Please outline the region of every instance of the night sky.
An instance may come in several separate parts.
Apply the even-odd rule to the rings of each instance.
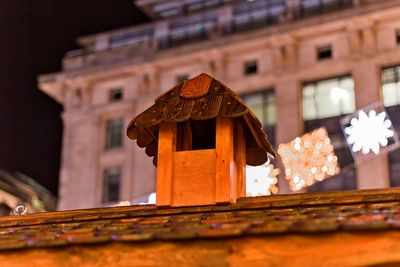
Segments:
[[[37,75],[59,71],[61,67],[61,61],[65,52],[78,48],[75,42],[76,37],[100,32],[145,22],[150,20],[134,6],[132,0],[0,0],[0,167],[23,173],[33,178],[46,187],[55,194],[57,193],[61,150],[62,126],[60,115],[62,107],[52,99],[37,89]]]

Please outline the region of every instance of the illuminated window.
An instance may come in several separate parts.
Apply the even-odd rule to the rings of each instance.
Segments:
[[[109,95],[109,101],[112,102],[116,102],[122,100],[123,96],[123,92],[122,88],[117,88],[110,90]]]
[[[255,74],[257,73],[258,65],[257,67],[257,62],[256,60],[252,60],[252,61],[245,62],[244,65],[244,71],[245,75],[250,75]]]
[[[317,47],[317,58],[318,60],[331,59],[332,57],[332,49],[331,45],[325,45],[327,46],[323,46]]]
[[[339,165],[342,170],[340,174],[311,186],[306,189],[310,192],[344,190],[357,188],[355,171],[353,158],[341,129],[340,124],[340,120],[344,114],[355,112],[354,80],[349,76],[344,76],[317,81],[304,84],[302,94],[303,96],[302,101],[304,128],[306,132],[322,127],[326,128],[337,156]]]
[[[396,66],[389,67],[382,69],[381,73],[382,89],[382,94],[383,104],[388,107],[388,106],[392,106],[400,104],[400,65]]]
[[[116,119],[112,119],[107,121],[106,124],[106,137],[105,148],[108,149],[112,148],[119,147],[122,145],[122,138],[123,120],[120,118]]]
[[[270,140],[273,145],[274,143],[276,118],[275,95],[274,90],[271,89],[263,91],[254,93],[252,93],[241,96],[242,99],[246,105],[257,117],[263,125],[263,129],[267,132],[269,141]]]
[[[120,189],[121,171],[119,167],[115,167],[117,168],[113,168],[105,170],[103,176],[103,189],[102,202],[104,203],[115,202],[119,200],[120,196]]]
[[[353,112],[355,109],[354,82],[350,76],[343,76],[345,77],[332,78],[304,84],[302,92],[302,98],[303,120],[310,120],[333,117]]]

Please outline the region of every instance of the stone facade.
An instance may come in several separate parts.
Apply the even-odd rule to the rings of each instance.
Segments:
[[[186,75],[190,77],[205,71],[220,80],[240,94],[259,92],[268,89],[274,89],[276,111],[275,144],[286,142],[306,131],[302,113],[302,90],[304,83],[328,78],[350,75],[354,81],[355,103],[356,109],[381,100],[381,68],[400,64],[400,0],[364,0],[331,1],[329,5],[321,1],[286,0],[279,4],[255,8],[245,7],[258,1],[224,1],[229,3],[210,7],[204,6],[196,12],[178,1],[179,12],[190,14],[161,18],[168,15],[154,12],[162,2],[141,0],[136,3],[153,17],[154,22],[129,28],[79,38],[80,50],[68,52],[63,61],[64,71],[39,77],[39,88],[64,106],[63,118],[64,130],[59,195],[59,209],[84,208],[113,204],[102,201],[104,172],[109,168],[119,167],[121,172],[119,200],[144,201],[145,195],[155,190],[155,170],[144,151],[128,140],[123,131],[122,145],[105,150],[107,120],[121,118],[125,129],[130,118],[152,104],[154,98],[175,84],[179,76]],[[357,188],[379,188],[391,186],[388,155],[382,154],[373,159],[358,165],[356,169]],[[114,101],[110,97],[110,90],[122,88],[122,97]],[[246,73],[245,64],[252,61],[257,63],[255,74]],[[280,192],[289,192],[287,183],[282,176],[279,182]],[[318,49],[328,45],[330,53],[319,56]],[[264,9],[269,11],[263,15],[256,12]]]

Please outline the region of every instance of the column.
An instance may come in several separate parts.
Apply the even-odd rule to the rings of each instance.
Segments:
[[[138,202],[147,200],[146,196],[150,193],[155,192],[156,170],[155,166],[152,163],[153,158],[147,156],[144,148],[137,147],[136,140],[126,139],[124,145],[126,147],[128,152],[127,167],[129,178],[130,196],[130,200],[136,203]],[[159,83],[158,74],[154,72],[149,72],[151,94],[143,95],[139,95],[134,101],[133,99],[132,109],[126,121],[129,121],[155,103],[153,102],[157,93],[159,94],[159,92],[155,93],[156,89],[154,88],[160,88]]]
[[[65,111],[62,115],[64,128],[62,150],[62,156],[60,172],[59,198],[58,207],[59,210],[67,209],[88,208],[97,206],[99,201],[97,195],[97,187],[98,137],[98,122],[91,111],[91,100],[92,94],[90,84],[84,81],[68,81],[65,86],[65,101],[64,103]]]
[[[363,61],[354,66],[353,71],[353,76],[355,83],[356,107],[361,108],[380,100],[380,92],[381,88],[380,77],[380,71],[378,67],[371,62]],[[386,153],[382,153],[374,158],[363,162],[357,165],[357,184],[359,189],[382,188],[391,186],[390,185],[388,163],[388,156]]]
[[[301,115],[301,85],[299,81],[286,75],[276,82],[275,92],[277,120],[276,129],[276,143],[278,144],[290,141],[304,132],[304,124]],[[283,170],[283,166],[279,166],[282,171],[281,172],[278,183],[280,193],[290,193],[289,185],[284,176]]]
[[[63,137],[62,158],[60,174],[59,196],[58,209],[62,210],[67,209],[71,209],[90,208],[98,206],[99,202],[98,195],[98,191],[99,185],[97,172],[98,168],[98,137],[99,135],[97,127],[98,123],[91,114],[84,114],[82,110],[81,112],[69,112],[63,114],[64,132]]]

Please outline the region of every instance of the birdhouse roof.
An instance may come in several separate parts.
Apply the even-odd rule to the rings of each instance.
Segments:
[[[268,160],[268,155],[275,156],[273,149],[265,133],[262,129],[262,124],[245,104],[241,100],[239,96],[219,81],[206,74],[201,74],[191,79],[183,81],[156,99],[154,104],[131,121],[127,129],[127,134],[130,139],[137,139],[138,147],[146,147],[145,153],[149,156],[154,157],[153,163],[156,164],[158,147],[158,141],[157,141],[159,126],[162,122],[181,122],[189,120],[204,120],[213,119],[219,117],[232,118],[236,118],[242,121],[246,134],[246,163],[254,166],[263,164]]]

